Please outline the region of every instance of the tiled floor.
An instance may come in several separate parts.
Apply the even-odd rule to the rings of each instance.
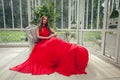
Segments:
[[[89,63],[87,67],[87,70],[88,74],[84,75],[73,75],[69,77],[61,75],[57,73],[54,73],[50,75],[40,75],[32,76],[34,75],[20,73],[18,72],[10,71],[9,68],[18,64],[24,61],[29,55],[29,48],[25,47],[21,47],[23,48],[0,48],[0,80],[120,80],[120,69],[116,67],[115,66],[108,63],[95,56],[91,54],[90,53],[90,58]]]

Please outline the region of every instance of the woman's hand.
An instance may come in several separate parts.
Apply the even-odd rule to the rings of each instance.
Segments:
[[[50,37],[56,36],[56,33],[54,29],[50,28],[51,33],[53,33],[48,37],[52,38]]]
[[[56,34],[52,34],[48,37],[50,38],[56,36]]]
[[[54,34],[52,34],[47,37],[42,36],[38,36],[39,39],[49,39],[54,36],[56,35]]]

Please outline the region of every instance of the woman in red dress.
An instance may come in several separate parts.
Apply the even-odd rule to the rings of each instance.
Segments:
[[[80,46],[76,44],[72,44],[60,39],[56,38],[56,32],[52,29],[49,27],[48,22],[48,18],[45,16],[43,16],[41,20],[40,25],[36,28],[37,36],[40,40],[33,48],[29,57],[26,61],[14,67],[10,68],[10,70],[12,70],[24,73],[31,73],[32,75],[49,74],[56,72],[57,72],[64,75],[69,76],[73,74],[86,74],[86,72],[85,70],[88,63],[88,58],[89,60],[88,53],[88,52],[86,48],[82,46]]]

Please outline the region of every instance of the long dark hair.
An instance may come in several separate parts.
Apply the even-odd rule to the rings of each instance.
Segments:
[[[47,23],[45,25],[50,32],[51,32],[50,29],[49,20],[48,22],[48,17],[47,16],[43,16],[42,16],[40,20],[40,22],[38,26],[40,30],[42,29],[43,25],[43,19],[46,17],[47,19]]]

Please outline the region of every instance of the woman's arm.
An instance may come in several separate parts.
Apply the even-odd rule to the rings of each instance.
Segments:
[[[39,27],[37,27],[36,30],[37,37],[40,39],[49,39],[49,37],[40,36],[39,33]]]
[[[57,36],[56,35],[56,33],[54,29],[50,28],[51,33],[52,33],[49,37]]]

